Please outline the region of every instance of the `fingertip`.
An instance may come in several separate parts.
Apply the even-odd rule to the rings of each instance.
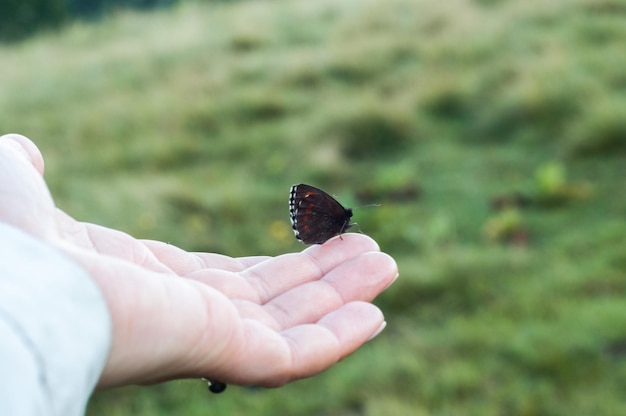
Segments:
[[[365,301],[354,301],[345,304],[337,310],[330,313],[317,322],[335,334],[340,343],[344,348],[343,357],[351,353],[364,343],[374,338],[383,331],[386,325],[386,321],[382,312],[377,306]]]
[[[305,249],[304,251],[317,256],[340,252],[353,253],[356,255],[367,252],[376,252],[380,251],[380,248],[375,240],[365,234],[353,233],[345,233],[332,238],[320,245],[316,244]]]
[[[379,326],[374,332],[367,340],[367,342],[371,341],[372,340],[378,336],[386,327],[387,326],[387,322],[383,320],[381,324]]]
[[[397,263],[389,254],[382,252],[372,252],[368,253],[364,253],[360,258],[364,263],[365,270],[376,271],[377,281],[381,282],[384,285],[381,292],[387,289],[395,282],[399,275]]]
[[[44,159],[39,149],[31,140],[24,136],[19,134],[12,133],[1,136],[0,140],[7,144],[10,143],[16,144],[11,147],[18,151],[22,155],[32,164],[42,176],[44,172]]]
[[[358,244],[369,251],[380,251],[380,248],[377,242],[371,237],[365,234],[359,233],[346,233],[335,237],[328,241],[333,242],[337,240],[341,241],[345,240],[353,244]]]
[[[381,268],[383,270],[385,270],[386,274],[391,278],[387,287],[388,287],[398,278],[399,274],[397,263],[393,257],[386,253],[382,252],[380,253],[374,253],[379,257],[378,261],[380,262]]]

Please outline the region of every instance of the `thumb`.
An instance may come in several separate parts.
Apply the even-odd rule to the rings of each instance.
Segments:
[[[56,209],[48,188],[43,178],[44,163],[42,155],[36,145],[26,137],[16,134],[9,134],[0,137],[0,195],[2,195],[2,202],[0,206],[0,221],[10,224],[36,236],[50,238],[56,234],[55,217]]]
[[[43,175],[44,169],[44,162],[42,154],[37,147],[31,140],[24,136],[19,134],[7,134],[0,137],[0,144],[14,150],[20,154],[36,168],[40,175]]]

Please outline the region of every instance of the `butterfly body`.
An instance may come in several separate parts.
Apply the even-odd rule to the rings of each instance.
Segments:
[[[318,188],[304,184],[300,184],[291,186],[289,204],[291,222],[296,238],[306,244],[321,244],[333,237],[343,233],[351,226],[350,221],[353,214],[351,209],[346,209],[330,195]]]

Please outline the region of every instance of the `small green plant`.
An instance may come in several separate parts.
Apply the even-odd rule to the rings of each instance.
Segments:
[[[534,177],[535,193],[533,200],[537,204],[543,206],[559,206],[577,200],[588,198],[591,193],[591,185],[581,182],[568,182],[566,168],[561,162],[549,162],[536,169]]]

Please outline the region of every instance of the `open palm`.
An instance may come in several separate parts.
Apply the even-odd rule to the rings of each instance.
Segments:
[[[37,147],[22,135],[8,135],[0,138],[0,220],[18,227],[64,252],[85,269],[103,291],[113,323],[113,341],[107,362],[99,383],[100,388],[136,383],[152,383],[170,379],[206,376],[229,383],[276,386],[323,371],[355,350],[384,327],[384,319],[380,310],[369,302],[389,285],[397,275],[396,263],[387,255],[380,252],[376,243],[365,235],[347,234],[299,252],[273,257],[232,258],[216,254],[187,252],[166,243],[136,239],[120,231],[77,221],[56,208],[43,178],[43,159]]]

